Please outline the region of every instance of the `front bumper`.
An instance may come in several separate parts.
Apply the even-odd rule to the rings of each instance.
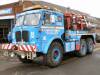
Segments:
[[[5,56],[15,57],[14,56],[16,55],[21,56],[22,59],[26,58],[29,59],[34,59],[36,57],[36,53],[37,49],[35,44],[34,46],[28,45],[21,45],[7,44],[1,44],[0,47],[0,53]]]
[[[0,47],[0,49],[5,50],[15,50],[20,51],[33,52],[35,53],[36,51],[36,45],[30,46],[32,45],[20,45],[8,44],[1,44]]]

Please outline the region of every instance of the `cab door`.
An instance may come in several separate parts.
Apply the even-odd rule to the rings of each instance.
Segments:
[[[41,27],[42,32],[41,33],[42,43],[41,47],[42,45],[42,50],[40,50],[45,52],[43,53],[47,53],[47,51],[51,43],[54,39],[58,37],[58,38],[61,37],[62,33],[64,32],[64,28],[61,27],[64,27],[63,24],[62,16],[63,17],[62,15],[64,14],[60,14],[52,11],[47,11],[45,12],[44,13],[43,23]]]
[[[40,27],[40,37],[39,35],[41,42],[41,47],[40,52],[45,53],[46,53],[46,49],[48,46],[48,40],[50,40],[50,37],[51,39],[54,34],[54,33],[53,29],[54,31],[52,24],[50,20],[51,12],[47,11],[45,11],[43,12],[42,23]]]

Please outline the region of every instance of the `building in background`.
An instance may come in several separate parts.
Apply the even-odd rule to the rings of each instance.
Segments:
[[[28,1],[20,0],[17,2],[13,3],[0,6],[0,43],[3,42],[4,43],[8,42],[7,36],[9,32],[10,32],[13,27],[15,22],[14,23],[15,17],[16,14],[21,12],[26,8],[31,7],[35,5],[47,6],[52,9],[54,9],[54,8],[59,10],[60,11],[64,13],[65,12],[71,12],[77,14],[79,14],[87,16],[87,17],[89,20],[90,21],[94,23],[96,22],[96,19],[88,14],[86,13],[81,12],[79,11],[64,7],[57,5],[42,1]]]
[[[14,23],[15,17],[15,16],[18,12],[19,13],[23,11],[23,4],[20,3],[22,2],[17,2],[13,3],[0,6],[0,43],[4,43],[8,42],[7,36],[9,32],[10,32],[13,27],[15,22]],[[25,4],[27,6],[29,6],[31,4],[30,1],[25,1],[24,5]]]

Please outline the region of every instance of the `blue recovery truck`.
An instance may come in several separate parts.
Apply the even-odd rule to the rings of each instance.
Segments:
[[[12,40],[10,44],[2,44],[1,47],[2,50],[0,51],[3,51],[3,55],[7,56],[14,57],[14,55],[17,55],[21,62],[25,63],[33,61],[37,58],[42,57],[43,57],[43,61],[45,61],[48,66],[53,67],[54,67],[58,66],[61,62],[63,57],[64,57],[63,54],[69,52],[75,52],[77,55],[82,57],[88,54],[92,54],[95,44],[95,33],[89,32],[88,30],[86,21],[84,16],[82,16],[70,13],[63,13],[58,11],[47,9],[41,8],[43,9],[33,9],[27,10],[21,13],[17,14],[16,15],[16,23],[14,28],[12,29],[11,33]]]

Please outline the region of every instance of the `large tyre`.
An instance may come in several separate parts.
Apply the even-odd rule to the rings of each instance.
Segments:
[[[50,67],[55,67],[59,65],[60,65],[61,61],[62,61],[63,53],[63,48],[59,42],[53,42],[50,46],[50,47],[46,56],[46,64]]]
[[[81,39],[80,44],[80,51],[77,52],[77,55],[80,57],[86,56],[87,52],[87,47],[86,40],[85,39]]]
[[[87,38],[86,43],[87,41],[87,52],[88,54],[92,54],[93,53],[94,45],[93,40],[91,38]]]
[[[20,61],[25,64],[29,64],[33,62],[34,61],[24,58],[26,59],[22,59],[19,55],[18,57],[19,61]]]

